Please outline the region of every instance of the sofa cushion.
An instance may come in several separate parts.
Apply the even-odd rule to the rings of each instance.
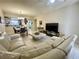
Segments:
[[[35,49],[34,47],[23,46],[19,48],[12,51],[12,52],[16,53],[20,53],[21,55],[21,59],[29,59],[32,58],[28,56],[30,56],[28,52],[27,54],[28,50]]]
[[[8,52],[0,51],[0,59],[19,59],[20,58],[20,54],[16,53]]]
[[[20,59],[33,59],[31,58],[30,58],[23,54],[21,54]]]
[[[0,43],[5,49],[9,50],[10,46],[10,40],[8,39],[0,39]]]
[[[24,55],[28,58],[32,58],[38,56],[47,52],[51,50],[52,49],[51,45],[50,45],[46,43],[41,43],[43,44],[40,44],[36,46],[32,47],[34,48],[30,47],[32,48],[26,47],[19,48],[13,51],[14,52],[16,52]]]
[[[0,46],[0,51],[7,51],[6,48],[4,48],[1,44]]]
[[[52,38],[48,38],[43,41],[46,43],[52,45],[54,42],[55,41],[50,39]]]
[[[37,57],[33,58],[34,59],[64,59],[65,57],[65,53],[62,51],[58,49],[53,49],[48,52]]]
[[[24,46],[24,42],[23,42],[22,38],[18,38],[10,40],[10,45],[11,43],[10,50],[11,51],[12,51],[22,46]]]
[[[50,45],[46,43],[41,43],[43,44],[40,44],[36,46],[35,45],[35,49],[30,50],[27,52],[29,55],[29,57],[33,57],[32,58],[43,54],[51,50],[52,49],[51,45]]]
[[[21,53],[23,54],[27,52],[28,50],[35,49],[34,47],[25,46],[21,46],[23,47],[20,47],[12,51],[12,52]]]

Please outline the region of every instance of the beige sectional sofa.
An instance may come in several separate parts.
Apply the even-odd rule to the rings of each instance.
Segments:
[[[68,53],[71,48],[71,44],[70,46],[71,42],[73,42],[73,40],[74,36],[70,36],[69,38],[69,35],[67,39],[67,37],[65,38],[66,37],[62,38],[64,37],[60,38],[56,39],[58,38],[51,38],[41,43],[34,46],[28,46],[23,42],[22,38],[18,36],[17,38],[16,35],[13,37],[10,36],[10,38],[0,39],[0,59],[64,59],[65,57]]]

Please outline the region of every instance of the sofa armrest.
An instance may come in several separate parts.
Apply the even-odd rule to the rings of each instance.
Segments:
[[[60,45],[56,48],[58,48],[66,52],[67,54],[71,49],[72,45],[71,44],[73,41],[74,36],[69,37],[67,40],[66,40]]]
[[[8,52],[0,51],[0,59],[19,59],[20,58],[20,54],[16,53]]]

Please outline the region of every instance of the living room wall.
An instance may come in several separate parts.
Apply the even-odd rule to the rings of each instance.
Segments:
[[[45,28],[45,23],[59,23],[59,32],[67,34],[77,34],[79,37],[79,22],[78,24],[79,20],[79,2],[76,3],[72,5],[61,8],[54,11],[53,10],[51,14],[51,12],[43,16],[44,17],[40,20],[44,21],[44,25],[43,25]]]
[[[79,20],[79,2],[66,8],[66,12],[65,21],[65,27],[64,25],[65,29],[64,27],[65,33],[68,33],[75,34],[79,35],[79,22],[78,24]]]

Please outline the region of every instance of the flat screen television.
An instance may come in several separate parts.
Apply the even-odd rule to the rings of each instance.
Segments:
[[[46,23],[46,30],[51,32],[55,32],[58,33],[58,23]]]

